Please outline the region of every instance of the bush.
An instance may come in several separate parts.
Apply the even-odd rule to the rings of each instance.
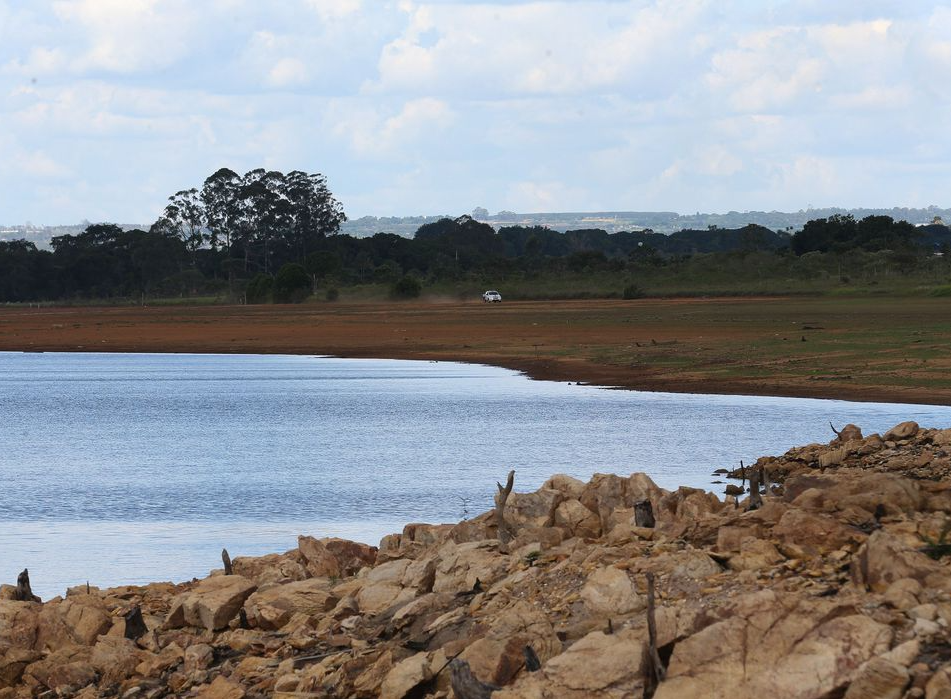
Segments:
[[[391,297],[396,298],[407,299],[420,297],[422,286],[421,281],[410,275],[405,275],[395,283],[391,289]]]
[[[339,290],[335,287],[331,287],[326,290],[326,300],[329,302],[333,302],[339,300]]]
[[[281,267],[274,280],[273,289],[273,295],[275,303],[298,303],[310,294],[312,281],[306,270],[301,264],[289,263]]]
[[[246,302],[249,304],[257,304],[269,302],[274,283],[274,279],[270,274],[258,273],[248,282],[246,289]]]
[[[645,294],[644,290],[635,283],[629,283],[624,289],[622,294],[623,298],[628,300],[633,299],[643,298]]]

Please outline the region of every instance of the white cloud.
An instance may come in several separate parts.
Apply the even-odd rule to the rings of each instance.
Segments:
[[[441,100],[427,97],[410,100],[404,103],[397,113],[384,117],[376,109],[349,102],[338,104],[330,117],[331,127],[336,135],[345,138],[350,144],[354,152],[363,157],[386,157],[396,153],[405,153],[425,137],[431,138],[436,133],[451,125],[454,115],[447,103]]]
[[[58,222],[115,210],[109,218],[146,219],[175,189],[195,185],[222,164],[241,171],[257,166],[325,172],[353,215],[470,211],[475,204],[500,209],[743,209],[827,203],[941,204],[951,190],[951,135],[944,126],[951,102],[946,84],[951,68],[951,10],[940,0],[918,2],[789,0],[769,3],[698,0],[541,0],[429,1],[291,0],[263,5],[252,0],[40,0],[28,3],[0,0],[0,121],[9,135],[3,162],[17,163],[17,177],[0,171],[7,217]]]
[[[68,168],[56,161],[43,151],[17,153],[12,160],[13,169],[27,175],[43,179],[55,179],[66,178],[72,174]]]
[[[283,87],[302,83],[306,81],[308,77],[308,71],[303,61],[296,58],[283,58],[277,61],[268,73],[268,80],[269,84],[279,87]]]
[[[122,74],[131,74],[163,67],[174,63],[186,54],[196,37],[192,35],[196,19],[192,4],[181,0],[62,0],[53,3],[54,12],[64,25],[64,31],[74,33],[79,31],[86,45],[72,65],[72,70],[79,72],[100,70]]]
[[[306,0],[308,4],[317,12],[323,21],[327,22],[332,21],[336,21],[347,18],[361,10],[362,6],[362,0]]]
[[[574,3],[546,2],[499,4],[441,4],[405,5],[411,21],[401,36],[384,46],[379,65],[380,79],[371,87],[385,91],[402,91],[467,93],[477,97],[487,94],[577,94],[602,90],[653,91],[695,60],[707,42],[702,20],[708,17],[707,3],[696,0],[677,2],[664,0],[650,4],[599,2]],[[668,73],[663,79],[650,67],[662,60]]]

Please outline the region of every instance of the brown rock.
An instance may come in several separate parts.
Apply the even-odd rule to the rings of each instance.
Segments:
[[[67,629],[71,637],[77,644],[90,646],[94,644],[99,636],[108,632],[112,624],[112,618],[106,609],[102,599],[93,595],[81,595],[74,597],[70,597],[60,605]]]
[[[762,526],[757,522],[743,524],[720,526],[717,531],[717,538],[716,549],[720,552],[738,552],[744,540],[751,537],[756,538],[762,538]]]
[[[24,680],[39,684],[52,690],[58,690],[69,687],[76,690],[96,682],[97,676],[96,671],[88,661],[91,654],[91,648],[73,645],[58,649],[43,659],[28,665],[24,671]]]
[[[351,576],[358,572],[361,568],[374,565],[378,551],[377,548],[366,544],[338,538],[327,538],[321,540],[325,548],[336,558],[342,576]]]
[[[330,590],[330,583],[327,579],[315,578],[270,587],[256,591],[248,597],[244,604],[249,624],[253,627],[268,630],[278,630],[288,623],[294,614],[299,612],[315,616],[332,610],[339,600]]]
[[[109,684],[118,682],[132,675],[146,653],[138,648],[133,641],[120,637],[102,636],[93,648],[89,662],[99,674],[102,681]]]
[[[304,560],[304,564],[310,576],[328,578],[340,578],[342,574],[341,566],[335,555],[330,551],[322,541],[309,536],[298,536],[298,549]]]
[[[840,442],[845,443],[856,440],[863,440],[862,430],[856,425],[849,423],[844,426],[838,433],[835,440],[833,442],[837,441]]]
[[[883,596],[884,601],[888,603],[895,608],[904,611],[916,607],[919,603],[918,596],[922,591],[922,587],[920,582],[912,578],[901,578],[890,584]]]
[[[720,613],[727,617],[676,644],[668,669],[667,680],[657,689],[656,699],[669,699],[690,696],[730,699],[751,699],[769,696],[819,699],[845,687],[856,678],[863,663],[888,649],[892,636],[890,628],[861,615],[836,616],[835,605],[802,598],[780,598],[770,590],[741,597]]]
[[[773,529],[773,535],[781,544],[781,548],[789,557],[814,557],[843,547],[851,543],[862,540],[865,536],[860,531],[842,524],[831,516],[813,513],[797,509],[790,509],[782,517]]]
[[[305,579],[310,576],[304,564],[304,559],[297,549],[281,554],[271,554],[259,557],[238,557],[233,560],[233,572],[259,584],[274,582],[280,583]]]
[[[874,592],[885,592],[891,584],[903,578],[912,578],[927,586],[929,583],[938,586],[947,585],[947,572],[942,566],[925,555],[911,548],[897,537],[883,530],[878,530],[872,534],[854,557],[851,567],[852,580],[858,585],[868,586]]]
[[[37,613],[42,607],[36,603],[4,600],[0,600],[0,648],[15,648],[32,649],[36,643],[38,630],[38,620]]]
[[[951,699],[951,664],[947,664],[939,668],[927,683],[925,689],[925,695],[926,699]]]
[[[913,437],[919,432],[919,425],[913,421],[907,421],[899,424],[887,431],[882,437],[884,441],[899,441]]]
[[[488,541],[457,544],[448,540],[438,549],[438,553],[433,591],[454,593],[471,591],[478,580],[484,589],[502,577],[509,563],[509,558],[498,553],[498,542]]]
[[[508,499],[505,512],[506,519],[517,528],[523,525],[534,527],[548,527],[553,524],[555,508],[566,498],[560,490],[543,488],[533,493],[512,493]]]
[[[204,579],[188,592],[177,598],[173,603],[165,623],[165,628],[177,628],[183,626],[193,626],[215,631],[225,628],[238,613],[245,601],[256,589],[256,585],[249,580],[238,575],[214,576]]]
[[[11,648],[0,656],[0,689],[8,687],[14,687],[19,681],[22,676],[25,669],[28,665],[42,658],[42,653],[33,650],[22,648]]]
[[[428,653],[418,653],[396,664],[386,675],[382,682],[380,689],[380,699],[403,699],[417,686],[431,679],[433,674]]]
[[[176,642],[170,643],[157,654],[148,654],[136,667],[135,672],[143,677],[152,678],[157,677],[167,670],[181,663],[184,657],[184,651]]]
[[[576,536],[584,538],[598,538],[601,534],[600,518],[596,514],[583,505],[579,500],[564,500],[557,506],[553,519],[555,525],[563,529],[571,536]]]
[[[210,667],[214,660],[214,652],[212,646],[200,643],[187,647],[184,652],[184,671],[188,674],[207,669]]]
[[[542,676],[549,686],[550,696],[568,699],[622,697],[639,696],[643,686],[643,664],[645,639],[642,634],[626,629],[610,635],[597,631],[590,633],[575,643],[565,652],[549,660],[541,669]],[[505,693],[499,693],[500,699],[506,699]],[[520,696],[516,693],[510,696]]]
[[[561,492],[566,499],[579,499],[585,488],[585,483],[573,477],[562,474],[556,474],[551,477],[543,484],[542,488]],[[949,437],[949,444],[951,444],[951,437]]]
[[[243,699],[246,693],[240,685],[231,681],[222,675],[218,675],[210,685],[206,685],[198,689],[196,696],[199,699]]]
[[[909,674],[906,668],[892,661],[878,657],[872,659],[860,669],[857,677],[851,684],[845,694],[843,699],[901,699],[909,682]]]
[[[733,571],[757,570],[775,565],[785,560],[773,544],[765,540],[752,538],[748,538],[742,542],[739,553],[729,559],[728,566]]]
[[[635,586],[626,572],[614,567],[599,568],[590,575],[581,591],[581,597],[585,604],[592,614],[599,616],[613,617],[626,615],[644,609],[646,602],[637,592]]]

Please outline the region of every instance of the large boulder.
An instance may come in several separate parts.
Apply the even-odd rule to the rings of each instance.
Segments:
[[[11,648],[4,653],[0,653],[0,689],[16,686],[23,674],[26,667],[32,663],[42,658],[43,654],[38,651],[21,648]]]
[[[643,609],[646,605],[646,601],[640,596],[627,572],[614,567],[598,568],[589,576],[580,593],[586,607],[593,615],[605,617],[623,616]]]
[[[601,526],[599,516],[586,507],[578,500],[568,499],[558,504],[553,517],[553,523],[566,532],[568,536],[575,536],[583,538],[598,538],[601,534]]]
[[[104,602],[100,597],[90,594],[82,594],[69,597],[60,603],[48,603],[42,607],[38,615],[36,646],[39,649],[57,650],[74,644],[89,646],[95,644],[100,635],[106,634],[111,628],[113,620]]]
[[[687,696],[701,696],[713,699],[761,699],[764,695],[798,699],[819,699],[843,690],[858,676],[864,663],[889,649],[893,634],[889,627],[834,603],[802,598],[781,598],[770,590],[739,598],[718,612],[723,618],[676,644],[667,671],[667,679],[658,688],[655,699],[676,699]]]
[[[302,554],[296,549],[282,554],[273,554],[257,557],[238,557],[232,560],[233,572],[246,578],[260,585],[266,583],[281,583],[307,579],[309,575]]]
[[[38,622],[37,613],[41,608],[39,604],[31,602],[0,600],[0,649],[9,648],[17,648],[32,649],[36,643]]]
[[[165,622],[165,628],[178,628],[184,626],[192,626],[215,631],[225,628],[238,613],[247,599],[258,587],[249,580],[239,575],[221,576],[205,578],[188,592],[176,598],[173,602]]]
[[[857,529],[843,524],[831,516],[797,509],[788,509],[774,527],[772,534],[780,544],[780,548],[787,556],[795,558],[809,558],[824,554],[863,540],[866,536]]]
[[[433,592],[448,592],[453,593],[473,591],[477,580],[484,589],[501,578],[509,563],[509,558],[498,553],[498,542],[490,540],[457,544],[451,541],[445,542],[438,550],[433,588]]]
[[[303,559],[306,569],[311,577],[340,578],[342,574],[342,569],[339,562],[333,552],[328,549],[324,542],[313,537],[303,535],[298,537],[298,549]]]
[[[506,685],[525,664],[524,650],[528,645],[544,663],[561,651],[561,643],[546,615],[524,600],[507,607],[502,613],[497,615],[484,636],[469,644],[458,658],[467,662],[473,675],[481,681],[496,685]]]
[[[505,509],[505,517],[508,522],[518,528],[524,525],[535,527],[547,527],[553,524],[555,511],[557,507],[565,497],[559,490],[543,488],[533,493],[512,493],[507,501]]]
[[[24,683],[43,686],[53,691],[70,689],[75,690],[94,684],[97,679],[97,672],[89,661],[92,652],[90,648],[73,645],[60,648],[41,660],[27,666],[23,675]]]
[[[363,580],[363,585],[356,596],[357,602],[361,613],[369,615],[375,615],[389,608],[399,601],[408,601],[416,595],[415,590],[406,590],[403,584],[403,579],[413,561],[406,559],[399,559],[383,563],[370,570]]]
[[[613,634],[596,631],[589,633],[560,654],[545,663],[539,672],[528,674],[512,685],[492,694],[492,699],[624,699],[641,695],[643,688],[646,635],[638,630],[625,629]]]
[[[912,438],[918,433],[919,429],[918,423],[911,421],[907,421],[898,424],[886,432],[882,437],[886,441],[898,441]]]
[[[430,664],[430,658],[428,653],[417,653],[396,664],[386,675],[380,687],[380,699],[403,699],[417,686],[431,679],[434,674]]]
[[[867,587],[875,592],[884,593],[895,583],[902,579],[910,578],[917,581],[926,587],[935,587],[947,590],[951,585],[951,578],[948,574],[947,569],[918,551],[911,548],[896,536],[883,530],[879,530],[872,533],[867,542],[860,548],[851,565],[851,578],[858,585]]]
[[[248,597],[244,604],[249,624],[254,628],[269,630],[278,630],[288,623],[295,613],[302,613],[313,616],[322,614],[334,608],[339,599],[330,590],[330,583],[325,579],[316,578],[308,580],[297,581],[256,591]]]

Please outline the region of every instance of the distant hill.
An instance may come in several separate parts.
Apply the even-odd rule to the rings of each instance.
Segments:
[[[848,209],[842,208],[807,209],[796,212],[731,211],[723,214],[679,214],[675,212],[611,212],[519,213],[504,211],[492,215],[480,208],[472,212],[473,218],[499,228],[517,226],[526,227],[543,226],[559,231],[585,229],[599,229],[609,232],[652,230],[656,233],[668,234],[684,230],[704,230],[712,226],[725,229],[737,229],[753,224],[777,231],[795,232],[810,220],[840,214],[852,214],[857,220],[872,215],[885,215],[917,225],[930,224],[936,216],[951,222],[951,209],[932,207],[918,209],[905,207]],[[345,222],[341,227],[341,232],[357,237],[366,237],[383,231],[411,238],[420,225],[437,221],[445,216],[411,217],[379,217],[368,216]]]
[[[683,231],[703,231],[713,227],[721,229],[739,229],[751,224],[772,230],[790,233],[798,231],[807,221],[839,214],[850,214],[858,220],[871,215],[885,215],[920,226],[931,224],[937,216],[951,223],[951,210],[932,206],[925,208],[909,208],[905,207],[848,209],[842,208],[807,209],[796,212],[761,211],[682,214],[674,212],[581,212],[517,213],[503,210],[493,215],[481,207],[472,212],[474,218],[497,229],[518,226],[528,228],[539,226],[558,231],[599,229],[611,233],[626,231],[635,232],[649,230],[663,235]],[[380,232],[389,233],[411,238],[422,225],[436,222],[443,218],[455,218],[459,214],[444,214],[432,216],[384,217],[366,216],[343,223],[339,232],[356,237],[368,237]],[[52,237],[67,234],[78,234],[90,223],[83,222],[66,226],[0,225],[0,240],[27,239],[42,248],[47,248]],[[126,230],[137,228],[148,230],[150,224],[119,224]]]

